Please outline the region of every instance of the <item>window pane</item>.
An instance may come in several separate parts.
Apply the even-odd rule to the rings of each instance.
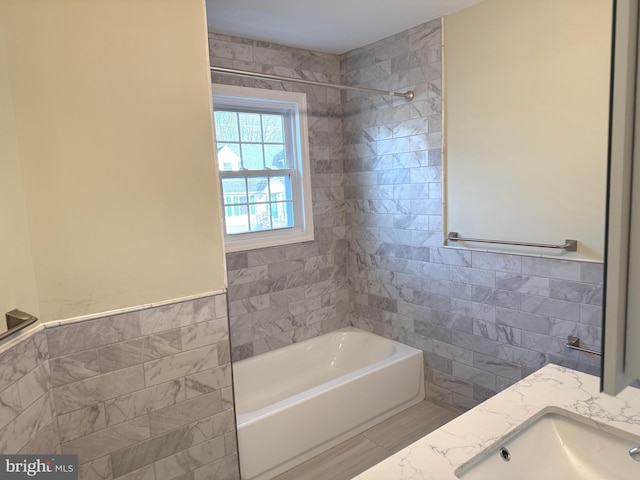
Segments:
[[[240,138],[242,142],[262,142],[260,114],[250,113],[238,113],[239,121]]]
[[[218,111],[214,111],[214,121],[216,137],[217,141],[222,142],[238,142],[239,140],[237,113],[236,112]]]
[[[287,175],[288,176],[277,176],[269,177],[271,198],[273,200],[292,200],[292,196],[291,177]]]
[[[266,143],[284,143],[284,119],[283,115],[278,115],[262,114],[263,132],[263,141]]]
[[[284,145],[275,145],[265,144],[264,147],[265,163],[266,167],[274,169],[284,169],[288,168],[288,165],[286,157],[285,149]]]
[[[226,233],[229,235],[249,232],[249,218],[248,214],[241,212],[242,208],[240,207],[225,207],[225,221]],[[237,209],[237,213],[233,211]]]
[[[238,171],[241,167],[241,155],[240,144],[236,143],[223,143],[217,142],[217,155],[220,171]]]
[[[261,144],[242,144],[242,166],[247,169],[254,170],[263,170],[264,168],[263,150]]]
[[[251,216],[251,223],[250,227],[251,231],[256,231],[267,230],[271,229],[271,221],[269,211],[268,204],[264,203],[255,204],[255,209],[256,213]]]
[[[291,178],[288,174],[281,176],[267,176],[235,178],[222,178],[225,220],[227,235],[294,227],[293,204],[291,194]]]
[[[267,201],[268,197],[268,177],[249,177],[248,182],[249,196],[254,196],[254,201],[259,203]]]
[[[292,202],[277,202],[271,204],[271,212],[272,222],[273,228],[289,228],[294,226],[293,221],[293,215]]]
[[[225,226],[227,234],[232,234],[245,233],[249,231],[249,221],[246,191],[246,183],[245,178],[234,178],[230,179],[222,179],[223,189],[223,197],[225,205],[224,211],[225,217]]]
[[[245,178],[223,178],[222,181],[222,187],[225,205],[239,203],[239,196],[247,197]]]

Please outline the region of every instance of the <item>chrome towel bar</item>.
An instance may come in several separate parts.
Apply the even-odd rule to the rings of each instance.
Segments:
[[[37,321],[37,317],[17,309],[11,311],[6,313],[5,315],[7,327],[7,331],[0,333],[0,341],[8,337]]]
[[[577,240],[565,240],[565,243],[560,245],[535,243],[512,241],[494,240],[471,238],[461,237],[458,232],[449,232],[446,240],[453,241],[464,241],[510,245],[522,246],[537,247],[557,249],[563,249],[569,251],[577,251]]]
[[[601,356],[601,352],[586,348],[580,346],[580,338],[570,335],[569,335],[567,339],[567,343],[566,345],[568,348],[600,356]]]

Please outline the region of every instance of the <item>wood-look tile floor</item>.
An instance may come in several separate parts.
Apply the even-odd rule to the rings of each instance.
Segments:
[[[458,414],[427,401],[423,401],[346,441],[274,478],[273,480],[349,480],[359,474],[427,434],[435,430],[457,416]]]

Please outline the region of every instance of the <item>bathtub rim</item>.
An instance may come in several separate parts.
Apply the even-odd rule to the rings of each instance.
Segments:
[[[424,352],[419,349],[365,330],[350,326],[329,332],[323,335],[350,333],[364,334],[368,336],[373,336],[394,344],[395,349],[393,354],[374,363],[366,365],[350,372],[313,386],[276,402],[271,403],[261,408],[242,413],[236,408],[236,418],[237,428],[249,425],[263,418],[276,414],[286,408],[299,404],[309,397],[324,391],[333,390],[344,384],[353,382],[363,375],[377,371],[387,366],[393,365],[405,359],[415,356],[422,356],[424,361]],[[235,363],[246,362],[242,365],[247,365],[259,361],[259,357],[268,356],[277,352],[280,356],[287,347],[295,347],[302,350],[305,344],[313,342],[318,336],[258,355],[240,361]],[[424,386],[424,378],[421,383],[422,387],[418,385],[417,395]],[[235,370],[233,378],[238,378]],[[232,362],[232,369],[235,368]]]
[[[236,420],[238,428],[247,426],[266,417],[276,414],[287,408],[300,404],[310,397],[318,394],[322,392],[335,390],[342,385],[356,381],[361,377],[366,374],[375,372],[404,360],[413,356],[420,356],[422,351],[413,352],[409,355],[399,356],[395,353],[392,361],[386,360],[382,360],[370,365],[353,371],[348,374],[337,377],[329,381],[321,383],[311,388],[302,391],[296,394],[268,405],[259,409],[244,413],[240,413],[236,411]],[[418,394],[420,389],[420,385],[418,385]]]

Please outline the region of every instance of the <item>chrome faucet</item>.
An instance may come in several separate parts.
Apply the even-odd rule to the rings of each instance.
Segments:
[[[629,451],[630,456],[635,460],[635,461],[640,462],[640,446],[635,446],[637,447],[632,447]]]

